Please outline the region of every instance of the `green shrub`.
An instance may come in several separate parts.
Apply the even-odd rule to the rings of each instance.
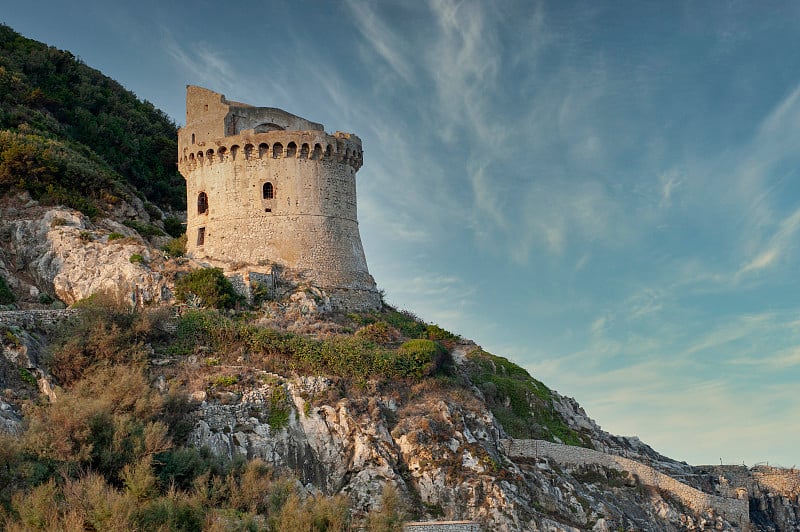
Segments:
[[[173,237],[177,238],[186,233],[185,223],[180,219],[174,216],[167,216],[164,220],[164,226],[166,233]]]
[[[51,304],[55,301],[53,297],[46,293],[42,292],[43,293],[40,293],[38,298],[40,304],[50,305]]]
[[[220,268],[205,268],[192,271],[177,280],[175,284],[177,300],[186,302],[192,295],[199,297],[203,305],[215,308],[231,308],[237,304],[241,298],[234,290],[229,280],[225,277]]]
[[[145,210],[152,220],[161,220],[163,216],[162,212],[156,206],[149,202],[145,201],[144,206]]]
[[[185,254],[187,239],[185,232],[182,236],[176,237],[172,239],[162,248],[168,256],[173,257],[180,257]]]
[[[25,368],[19,368],[19,374],[21,379],[26,383],[32,386],[36,386],[37,382],[36,378]]]
[[[366,339],[379,344],[387,344],[398,341],[401,336],[401,332],[384,321],[377,321],[363,327],[356,332],[357,337]]]
[[[113,232],[108,235],[108,240],[109,242],[120,239],[124,239],[125,237],[126,236],[118,232]]]
[[[426,337],[430,340],[445,342],[453,342],[458,340],[459,336],[452,333],[442,328],[435,324],[431,324],[426,327]]]
[[[131,263],[137,264],[141,264],[145,263],[145,259],[144,258],[141,254],[135,253],[131,255],[130,259],[129,259]]]
[[[0,276],[0,304],[5,305],[13,304],[16,300],[16,297],[8,285],[4,277]]]
[[[93,240],[93,236],[91,232],[89,231],[81,231],[79,234],[79,239],[83,242],[89,242]]]
[[[270,408],[267,421],[271,429],[276,430],[280,430],[288,425],[291,410],[288,403],[289,399],[285,390],[282,386],[278,386],[271,392],[270,403]]]
[[[125,220],[123,224],[137,231],[140,235],[144,237],[157,236],[163,236],[166,234],[160,229],[154,225],[141,222],[134,220]]]
[[[439,370],[443,368],[448,361],[449,355],[445,348],[438,343],[431,340],[423,339],[413,339],[404,343],[397,351],[397,355],[395,363],[398,371],[402,376],[415,378],[419,379],[426,376],[431,376]]]
[[[476,348],[468,357],[470,363],[467,367],[470,380],[483,391],[486,402],[495,417],[509,435],[515,438],[536,438],[554,441],[555,436],[568,445],[589,446],[587,439],[569,427],[554,407],[552,392],[543,384],[530,376],[526,370],[504,358],[495,356]]]
[[[235,385],[239,382],[239,377],[236,375],[221,375],[213,379],[211,384],[216,387],[227,387]]]

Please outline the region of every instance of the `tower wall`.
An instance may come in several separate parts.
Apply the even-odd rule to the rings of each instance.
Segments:
[[[380,300],[373,279],[369,274],[358,228],[355,175],[362,162],[361,141],[356,135],[338,132],[330,136],[318,125],[277,109],[252,107],[225,101],[223,96],[191,86],[187,94],[187,126],[179,130],[179,168],[187,183],[187,252],[192,257],[232,263],[258,264],[277,263],[307,274],[342,307],[377,307]],[[254,128],[232,134],[211,137],[225,131],[235,132],[230,116],[239,116],[236,123]],[[191,100],[193,90],[200,95],[199,100]],[[223,124],[221,131],[215,124]]]

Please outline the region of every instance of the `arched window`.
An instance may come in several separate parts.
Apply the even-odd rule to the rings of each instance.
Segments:
[[[263,158],[268,156],[269,146],[265,143],[260,143],[259,146],[258,156],[259,158]]]
[[[273,146],[273,153],[272,157],[274,158],[278,158],[282,156],[283,154],[283,147],[281,143],[275,143]]]
[[[274,197],[274,188],[271,182],[265,182],[262,188],[262,191],[263,199],[273,199]]]
[[[208,209],[208,198],[206,192],[200,192],[198,195],[197,206],[198,210],[198,214],[203,214],[207,213]]]
[[[301,147],[300,152],[300,158],[303,159],[308,159],[310,149],[308,144],[304,143]]]
[[[292,141],[287,146],[286,157],[291,158],[292,158],[296,157],[297,151],[297,147],[296,143]]]
[[[193,146],[196,142],[194,141],[196,140],[195,133],[192,133],[191,136],[191,143]]]
[[[315,159],[317,160],[321,158],[322,150],[322,149],[319,143],[315,144],[313,152],[311,156],[311,159]]]

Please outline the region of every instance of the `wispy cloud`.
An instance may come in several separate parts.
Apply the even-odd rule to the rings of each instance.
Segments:
[[[394,72],[408,85],[413,85],[415,81],[413,65],[404,54],[409,44],[408,40],[404,41],[394,30],[392,26],[375,12],[369,3],[359,2],[352,0],[347,0],[346,4],[349,8],[349,12],[354,18],[356,22],[355,26],[361,33],[375,54],[388,64]]]
[[[191,79],[208,86],[218,87],[221,91],[229,91],[236,87],[236,82],[241,78],[234,69],[235,62],[226,57],[209,43],[201,42],[194,43],[187,47],[182,46],[174,39],[169,31],[163,30],[162,35],[163,47],[176,64],[180,68],[188,73]]]
[[[776,231],[769,240],[764,249],[757,254],[754,258],[741,267],[738,273],[739,276],[749,272],[753,272],[767,268],[773,265],[783,256],[788,252],[789,248],[793,246],[793,240],[800,226],[800,207],[781,221]]]
[[[783,350],[777,353],[759,357],[752,356],[737,358],[730,361],[730,364],[756,367],[763,370],[771,371],[780,370],[800,366],[800,346],[796,346],[791,348]]]

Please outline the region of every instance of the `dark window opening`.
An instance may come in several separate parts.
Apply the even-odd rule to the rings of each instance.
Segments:
[[[195,135],[196,134],[192,133],[191,138],[191,142],[194,146],[195,142]]]
[[[265,212],[269,213],[273,211],[272,210],[271,208],[265,208]]]
[[[204,245],[205,233],[205,227],[200,227],[202,228],[198,228],[197,239],[197,246],[200,246]]]
[[[198,196],[197,205],[198,210],[198,214],[205,214],[208,210],[208,198],[206,192],[200,192]]]
[[[263,199],[273,199],[274,197],[274,188],[271,182],[266,182],[263,186],[262,191],[262,195]]]

